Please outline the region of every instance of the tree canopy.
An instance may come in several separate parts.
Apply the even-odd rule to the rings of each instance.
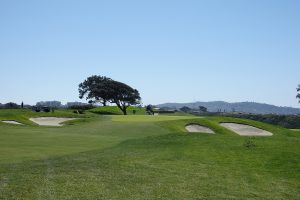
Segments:
[[[192,109],[186,106],[185,106],[181,108],[180,107],[180,111],[185,112],[186,112],[186,113],[191,111]]]
[[[298,93],[296,98],[298,98],[299,99],[299,103],[300,103],[300,93]],[[300,85],[298,85],[297,92],[300,92]]]
[[[207,112],[209,110],[207,108],[203,106],[199,106],[199,110],[202,112]]]
[[[89,77],[83,82],[79,84],[79,96],[81,99],[85,97],[91,103],[102,103],[105,107],[110,98],[110,84],[112,80],[113,79],[108,78],[104,76],[94,76],[96,75]]]
[[[21,107],[17,104],[13,102],[9,102],[9,103],[4,104],[4,108],[11,109],[16,109]]]
[[[92,102],[101,102],[105,107],[108,102],[116,104],[121,111],[122,111],[124,115],[127,115],[127,108],[131,105],[135,105],[140,104],[141,98],[138,90],[134,89],[126,84],[121,82],[116,81],[104,76],[92,76],[87,78],[84,82],[79,84],[79,97],[82,98],[86,97],[86,99]]]

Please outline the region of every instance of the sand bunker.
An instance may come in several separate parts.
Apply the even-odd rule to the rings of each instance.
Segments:
[[[242,124],[232,123],[221,123],[220,125],[233,131],[238,134],[242,136],[272,136],[273,134],[267,131],[251,126]]]
[[[1,121],[1,122],[9,124],[19,125],[23,125],[23,124],[16,121],[10,120],[4,120],[6,121]]]
[[[188,132],[197,133],[205,133],[214,134],[214,133],[210,128],[203,126],[202,126],[198,124],[192,124],[188,125],[185,127]]]
[[[64,118],[48,117],[42,117],[38,118],[30,118],[30,120],[39,125],[44,126],[64,126],[61,123],[72,120],[77,119],[75,118]]]

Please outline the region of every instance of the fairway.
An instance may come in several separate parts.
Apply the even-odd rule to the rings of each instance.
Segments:
[[[172,199],[273,199],[298,199],[300,190],[300,136],[298,132],[254,121],[220,117],[165,116],[105,116],[88,113],[82,116],[79,120],[67,122],[64,127],[43,127],[32,124],[25,118],[33,116],[31,112],[22,111],[24,117],[22,121],[28,123],[22,126],[0,123],[0,199]],[[218,124],[223,122],[248,124],[274,133],[273,137],[242,137]],[[198,124],[212,129],[216,134],[206,134],[188,133],[184,128],[189,124]],[[67,117],[77,117],[66,111],[59,111],[57,115]],[[255,146],[247,146],[248,140],[252,140]],[[20,119],[11,115],[9,120],[16,120]],[[5,118],[3,112],[0,117]],[[53,117],[55,114],[49,113]]]

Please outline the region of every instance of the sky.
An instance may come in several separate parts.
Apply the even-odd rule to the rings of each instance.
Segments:
[[[38,101],[57,100],[64,102],[73,101],[83,101],[78,98],[78,85],[90,75],[103,75],[125,83],[139,90],[144,104],[156,104],[168,102],[184,102],[221,100],[231,102],[252,101],[282,106],[300,107],[296,98],[296,88],[300,81],[300,1],[296,0],[150,0],[111,0],[107,1],[97,0],[20,0],[0,1],[0,103],[12,102],[34,104]]]

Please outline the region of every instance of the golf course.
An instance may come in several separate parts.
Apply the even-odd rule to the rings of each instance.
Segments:
[[[0,199],[149,199],[266,199],[299,199],[300,189],[300,132],[296,130],[290,130],[277,126],[249,120],[224,117],[199,117],[190,115],[178,114],[153,116],[144,114],[142,110],[138,110],[137,115],[107,115],[91,110],[79,115],[67,109],[61,109],[47,113],[39,113],[26,109],[0,109]],[[223,123],[247,125],[273,134],[268,136],[242,136],[231,130],[221,125]],[[73,119],[56,126],[41,126],[29,119],[38,117],[67,118]],[[188,132],[186,126],[194,124],[209,130],[215,133]],[[114,112],[116,107],[106,107],[103,112]],[[21,124],[9,124],[2,121],[14,121]]]
[[[106,1],[102,0],[75,1],[67,0],[2,0],[0,4],[0,110],[0,200],[300,200],[300,0],[125,0]]]

